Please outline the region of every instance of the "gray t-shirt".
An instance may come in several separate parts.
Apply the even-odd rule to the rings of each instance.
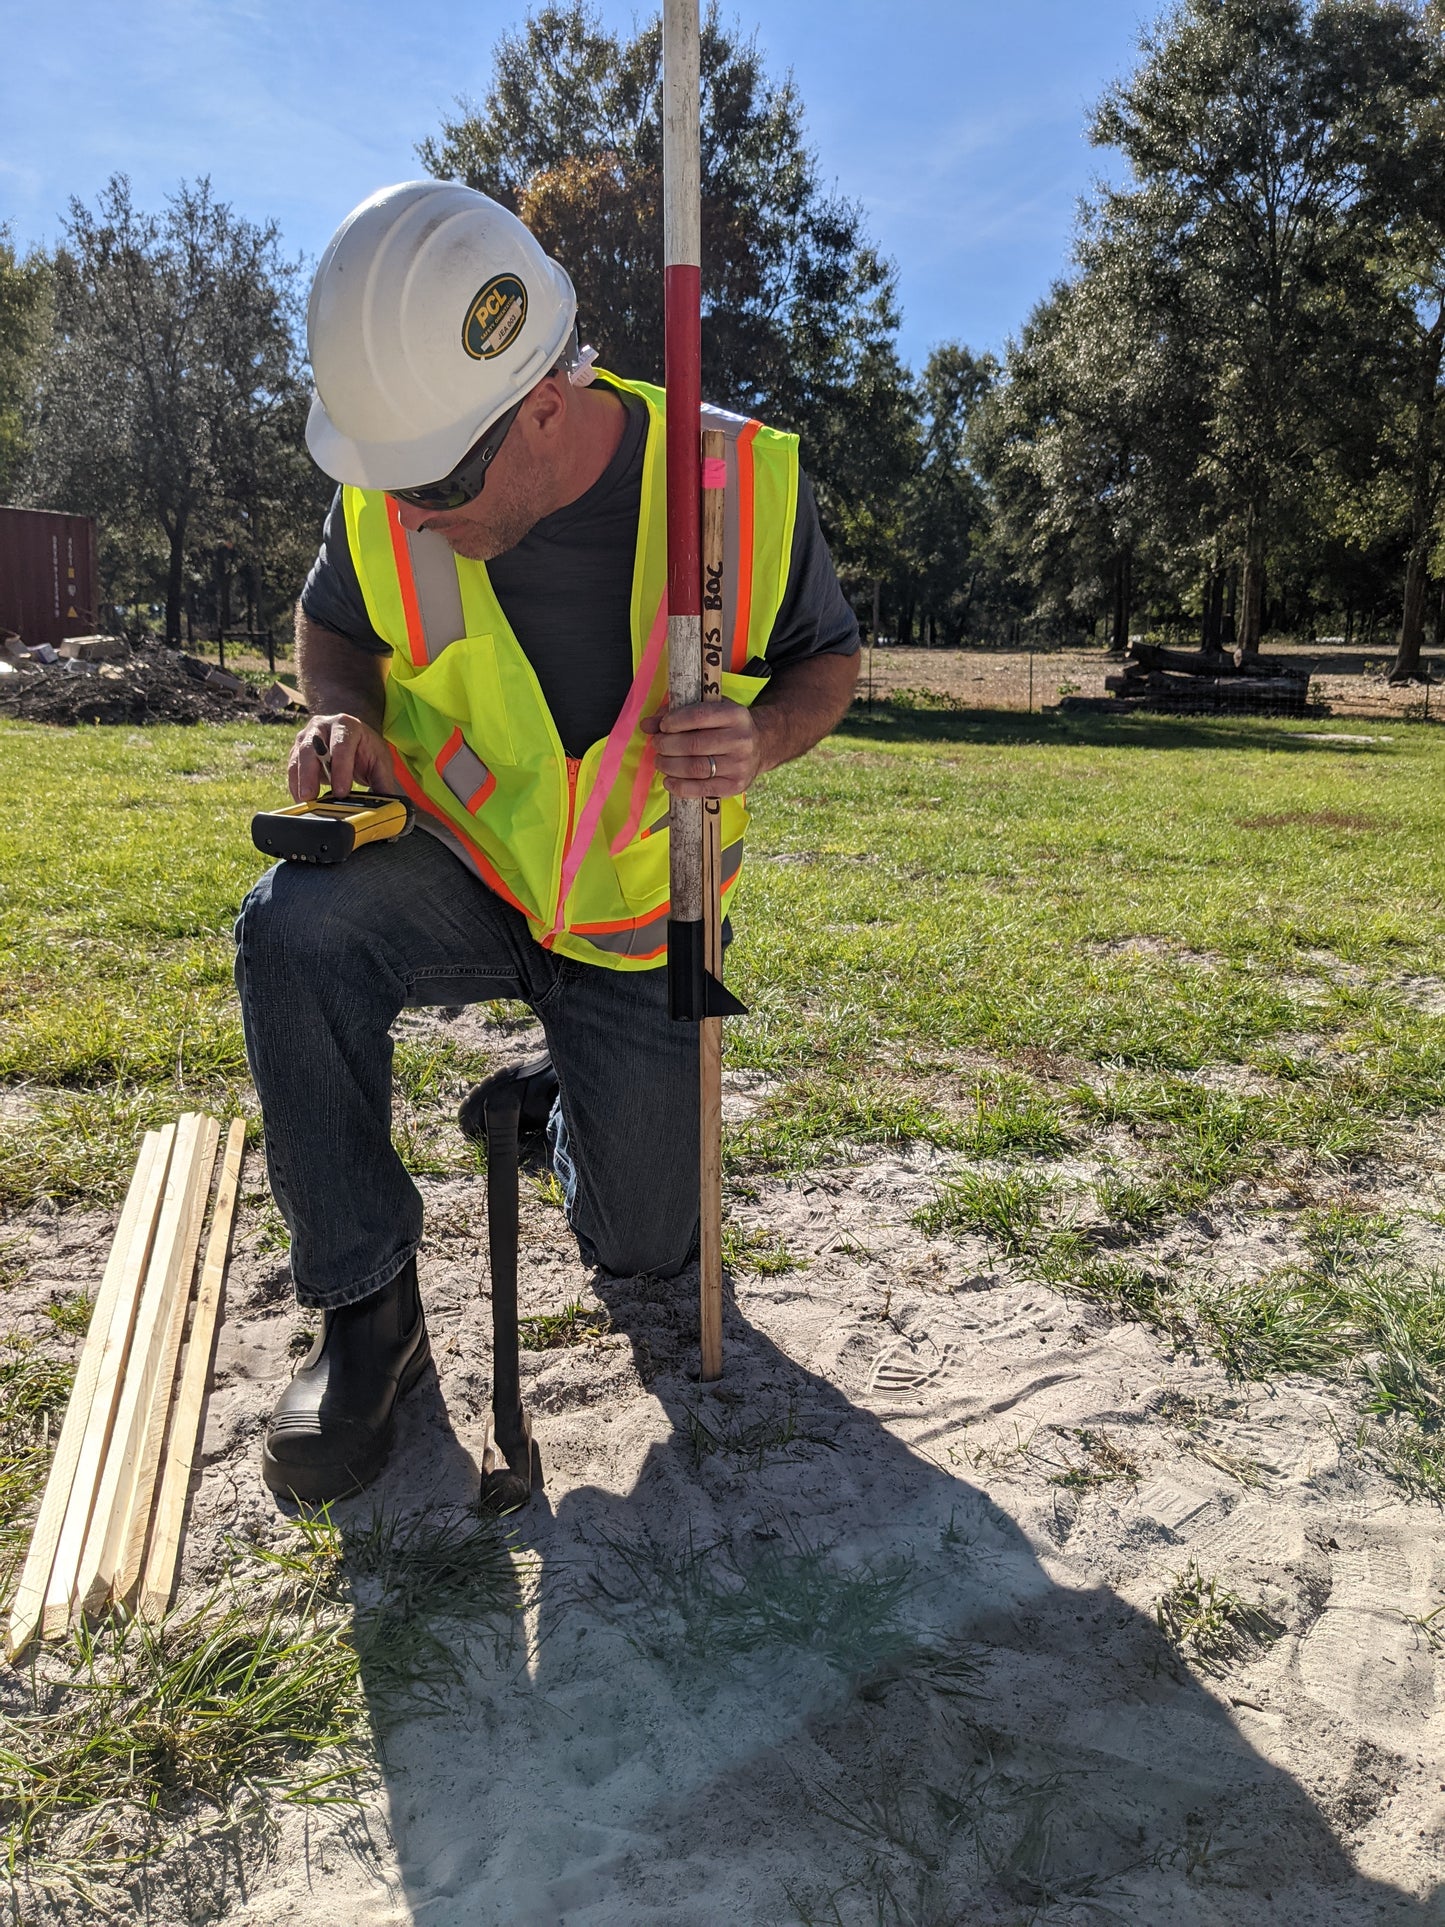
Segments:
[[[579,499],[536,524],[516,547],[486,564],[492,585],[543,692],[566,753],[577,758],[611,730],[632,681],[630,603],[648,416],[641,399],[623,395],[629,414],[619,447],[597,482]],[[853,654],[859,649],[858,622],[842,593],[823,537],[811,486],[801,477],[788,583],[767,651],[769,670],[822,653]],[[326,519],[319,553],[301,595],[307,618],[373,653],[390,654],[390,647],[371,625],[350,554],[339,489]]]

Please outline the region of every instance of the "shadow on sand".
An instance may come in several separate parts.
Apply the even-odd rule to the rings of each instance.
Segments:
[[[718,1389],[695,1383],[694,1285],[599,1281],[646,1392],[614,1351],[629,1394],[585,1409],[554,1390],[540,1410],[551,1488],[512,1523],[539,1566],[532,1606],[508,1646],[478,1628],[466,1683],[443,1714],[390,1728],[385,1775],[404,1894],[361,1911],[358,1927],[413,1920],[425,1927],[828,1922],[994,1927],[1113,1921],[1153,1927],[1210,1923],[1440,1923],[1445,1907],[1357,1875],[1345,1850],[1350,1814],[1329,1814],[1243,1737],[1226,1701],[1189,1675],[1149,1620],[1104,1586],[1075,1592],[1050,1579],[1019,1527],[975,1487],[909,1447],[830,1382],[778,1348],[729,1303],[726,1377]],[[468,1504],[476,1494],[476,1464],[452,1433],[435,1379],[406,1405],[398,1455],[441,1503]],[[379,1501],[396,1504],[390,1472]]]

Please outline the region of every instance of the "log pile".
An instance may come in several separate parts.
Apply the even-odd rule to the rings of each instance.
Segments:
[[[1120,709],[1191,714],[1262,713],[1276,715],[1306,714],[1311,666],[1277,658],[1250,655],[1237,664],[1232,657],[1135,642],[1128,653],[1121,673],[1105,676],[1106,698],[1063,697],[1059,705],[1062,710],[1088,709],[1114,714]]]
[[[213,1118],[185,1113],[176,1124],[145,1135],[109,1256],[9,1618],[5,1650],[12,1663],[37,1636],[54,1637],[85,1618],[117,1607],[152,1618],[165,1612],[173,1588],[189,1483],[198,1441],[236,1204],[244,1140],[244,1120],[233,1119],[226,1137],[198,1282],[195,1277],[216,1168],[220,1126]]]

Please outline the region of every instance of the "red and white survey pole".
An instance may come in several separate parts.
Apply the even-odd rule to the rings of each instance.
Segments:
[[[723,497],[719,481],[722,460],[708,462],[706,503],[701,409],[700,25],[698,0],[663,0],[663,126],[669,707],[675,710],[720,696]],[[719,802],[673,796],[670,800],[669,1004],[672,1018],[699,1025],[700,1322],[702,1379],[716,1379],[722,1372],[721,1170],[721,1017],[743,1011],[722,985]]]

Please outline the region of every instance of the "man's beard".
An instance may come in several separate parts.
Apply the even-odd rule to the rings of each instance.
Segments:
[[[508,496],[486,504],[492,512],[483,520],[465,521],[443,531],[445,539],[456,554],[466,559],[488,561],[516,547],[542,518],[546,510],[541,487],[536,487],[521,493],[514,491]]]

